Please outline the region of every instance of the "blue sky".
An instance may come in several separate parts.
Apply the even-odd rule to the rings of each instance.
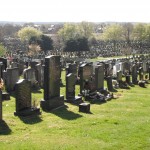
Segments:
[[[23,21],[32,22],[36,21],[53,22],[79,22],[83,21],[96,22],[115,21],[120,22],[150,22],[150,1],[148,0],[73,0],[20,0],[2,0],[0,3],[0,21]]]

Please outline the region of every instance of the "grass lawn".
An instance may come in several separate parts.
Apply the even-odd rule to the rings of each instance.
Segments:
[[[13,115],[15,108],[15,98],[12,96],[10,101],[3,101],[3,118],[5,122],[5,126],[0,125],[0,150],[15,150],[13,149],[20,150],[18,149],[29,150],[37,149],[44,150],[46,149],[51,150],[107,150],[150,150],[150,84],[148,84],[146,88],[141,88],[138,86],[132,87],[128,90],[124,89],[116,89],[119,91],[114,94],[117,98],[102,104],[91,104],[91,114],[82,113],[77,110],[79,110],[78,106],[66,103],[64,107],[60,109],[47,112],[42,111],[42,115],[38,117],[28,118],[20,118]],[[32,93],[32,98],[39,106],[39,101],[43,98],[43,89],[39,93]],[[61,94],[65,95],[65,87],[61,87]],[[79,86],[76,86],[76,93],[80,92],[79,91]],[[63,71],[62,75],[63,79],[62,80],[64,84],[64,76],[65,72]]]

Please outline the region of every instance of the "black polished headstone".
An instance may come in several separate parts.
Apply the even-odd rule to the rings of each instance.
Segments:
[[[54,109],[59,107],[64,106],[64,96],[60,95],[60,79],[61,71],[60,56],[58,56],[50,55],[45,58],[44,77],[44,100],[41,101],[41,106],[43,110],[49,110]]]
[[[132,82],[133,84],[137,84],[138,80],[137,82],[137,74],[138,76],[137,72],[137,68],[136,64],[133,64],[132,68],[131,72],[132,70]]]
[[[109,91],[112,91],[113,89],[112,81],[112,77],[110,76],[109,76],[105,79],[107,79],[107,87]]]

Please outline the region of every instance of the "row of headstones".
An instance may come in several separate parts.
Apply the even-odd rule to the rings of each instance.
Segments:
[[[64,105],[64,96],[60,95],[60,77],[61,73],[60,56],[49,56],[45,58],[44,75],[44,99],[40,101],[42,102],[40,104],[43,110],[50,110],[54,108],[60,107]],[[21,115],[21,116],[33,114],[40,114],[40,110],[37,108],[32,106],[31,101],[31,89],[30,87],[31,81],[25,80],[23,79],[18,81],[15,85],[16,99],[16,110],[15,115]],[[90,90],[92,90],[104,88],[104,67],[101,63],[95,67],[95,79],[90,79],[93,74],[93,66],[89,63],[83,63],[80,67],[80,93],[82,93],[85,87],[86,81],[86,80],[91,81],[90,84]],[[76,97],[75,94],[75,76],[73,73],[69,73],[66,77],[66,99],[69,101],[73,102],[75,101],[79,102],[83,101],[81,97]],[[112,82],[111,77],[107,78],[108,84],[108,89],[111,90],[112,86]],[[137,78],[137,70],[134,69],[135,64],[134,66],[133,64],[133,77]],[[0,107],[2,107],[1,104]],[[120,76],[122,75],[117,75]]]
[[[60,74],[61,70],[60,63],[60,56],[49,56],[45,58],[44,75],[44,99],[40,101],[42,102],[40,104],[43,110],[50,110],[64,105],[64,96],[60,95]],[[31,90],[31,81],[29,81],[25,79],[20,79],[15,85],[16,103],[16,112],[13,114],[20,116],[26,116],[34,114],[40,114],[40,109],[32,105]],[[1,102],[3,101],[0,101],[0,112],[2,112],[2,104]],[[0,115],[1,115],[0,119],[2,119],[2,113]]]
[[[139,80],[144,80],[144,74],[149,74],[149,80],[150,78],[150,66],[148,62],[146,65],[146,62],[142,63],[142,62],[138,64],[136,63],[131,64],[126,61],[127,62],[122,62],[115,64],[114,64],[113,68],[111,64],[111,68],[113,69],[111,75],[109,67],[110,64],[108,63],[96,63],[96,65],[92,67],[92,63],[84,63],[80,66],[79,67],[79,71],[77,71],[77,64],[68,64],[67,68],[66,69],[66,74],[73,73],[77,78],[80,77],[80,92],[81,94],[85,83],[85,80],[87,80],[91,81],[91,76],[93,76],[93,70],[95,71],[94,74],[95,75],[94,79],[92,79],[95,83],[96,84],[92,87],[96,89],[103,88],[104,88],[103,85],[104,78],[107,77],[108,84],[108,88],[109,90],[112,89],[111,83],[111,79],[114,78],[114,74],[115,74],[117,81],[121,83],[122,79],[123,74],[124,74],[126,78],[126,82],[129,84],[131,83],[130,78],[130,74],[132,77],[132,82],[133,84],[137,84],[137,78],[139,74]],[[144,67],[141,67],[142,66]]]
[[[20,75],[18,66],[11,68],[6,68],[6,70],[4,70],[3,66],[4,66],[1,62],[0,67],[0,71],[1,69],[0,73],[1,77],[4,81],[6,87],[6,91],[9,92],[14,91],[15,83],[20,79]],[[31,81],[31,85],[33,86],[36,85],[37,82],[39,87],[43,87],[44,81],[44,66],[40,64],[36,64],[34,68],[27,68],[23,70],[23,78],[28,80]]]
[[[60,56],[50,56],[45,58],[44,77],[44,98],[45,99],[41,100],[41,106],[43,110],[50,110],[64,105],[64,96],[60,95],[60,74],[61,70],[60,63]],[[21,79],[15,84],[16,102],[16,110],[15,115],[24,116],[32,114],[40,114],[40,110],[32,105],[31,94],[31,81],[25,80],[26,79]],[[71,73],[67,75],[66,80],[66,100],[70,102],[81,103],[82,101],[82,97],[76,96],[75,95],[75,75]],[[85,75],[87,70],[89,73],[88,68],[83,68],[81,72],[83,72],[81,78],[83,78],[85,72]],[[81,90],[82,88],[83,84],[82,86],[81,84]],[[83,67],[82,65],[81,68]]]

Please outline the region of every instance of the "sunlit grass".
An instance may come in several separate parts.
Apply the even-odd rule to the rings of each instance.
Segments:
[[[149,114],[150,106],[150,86],[148,83],[147,88],[141,88],[138,86],[132,87],[128,90],[124,89],[116,89],[119,91],[113,94],[118,96],[118,98],[107,102],[102,104],[91,104],[91,114],[81,113],[80,114],[78,106],[67,103],[64,104],[67,105],[63,108],[49,112],[42,111],[42,115],[38,117],[34,118],[26,118],[22,119],[13,115],[13,113],[15,110],[15,98],[12,96],[10,101],[3,101],[3,118],[8,127],[3,129],[0,125],[0,149],[3,150],[10,149],[8,150],[19,149],[31,149],[66,150],[98,150],[102,149],[111,150],[150,150],[150,126],[149,128],[150,120]],[[42,91],[37,93],[32,93],[32,98],[37,104],[39,107],[40,101],[43,97],[43,90],[39,90]],[[62,81],[64,85],[66,84],[64,79],[65,73],[63,70],[62,75]],[[61,87],[61,94],[65,95],[65,87]],[[79,86],[76,86],[76,96],[79,92]]]

